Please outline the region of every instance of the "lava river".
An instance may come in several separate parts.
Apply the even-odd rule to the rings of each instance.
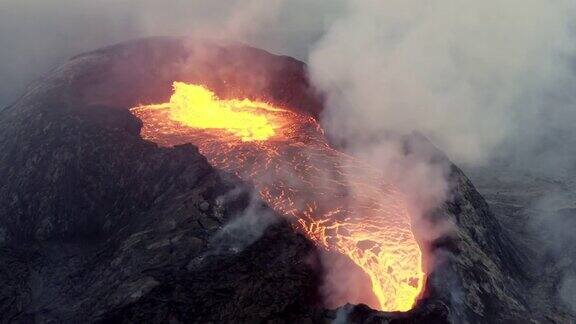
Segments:
[[[236,100],[220,99],[204,86],[175,82],[173,95],[168,103],[140,106],[131,109],[132,113],[143,121],[141,136],[163,146],[171,146],[187,143],[195,144],[212,165],[236,174],[241,178],[253,183],[264,201],[279,213],[293,219],[295,225],[321,248],[346,255],[370,277],[373,293],[380,304],[372,306],[385,311],[406,311],[413,307],[423,288],[425,275],[422,269],[422,253],[411,229],[411,222],[403,196],[395,187],[387,183],[378,170],[352,157],[330,147],[319,124],[311,117],[265,103],[246,99]]]

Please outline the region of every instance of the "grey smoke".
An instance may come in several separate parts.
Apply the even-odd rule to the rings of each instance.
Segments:
[[[234,253],[238,253],[242,251],[260,238],[268,227],[279,220],[277,215],[264,205],[257,192],[246,192],[246,188],[235,188],[226,194],[216,198],[217,208],[226,208],[226,206],[236,201],[243,196],[249,195],[249,204],[244,210],[229,221],[212,237],[210,242],[211,248],[210,253],[219,254]]]
[[[353,309],[352,310],[352,305],[344,305],[344,306],[338,309],[336,313],[336,317],[334,319],[331,323],[332,324],[345,324],[350,322],[349,320],[349,316]]]

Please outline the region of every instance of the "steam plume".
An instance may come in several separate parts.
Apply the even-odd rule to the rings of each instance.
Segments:
[[[510,1],[505,4],[499,1],[433,1],[424,3],[415,0],[401,1],[347,1],[347,11],[333,23],[310,56],[311,76],[318,86],[328,92],[328,104],[330,108],[324,116],[325,127],[336,137],[363,141],[367,132],[378,133],[392,130],[404,133],[417,130],[427,135],[453,158],[460,162],[475,163],[484,162],[509,135],[523,127],[517,123],[519,114],[531,120],[541,107],[536,107],[538,97],[572,77],[566,57],[574,53],[573,39],[569,27],[572,11],[570,2],[541,0]]]
[[[496,156],[515,164],[540,151],[539,160],[553,163],[554,167],[574,164],[576,158],[555,146],[543,151],[548,143],[558,142],[557,133],[568,139],[576,117],[573,107],[574,99],[569,90],[575,82],[569,59],[575,55],[574,39],[570,24],[574,17],[574,4],[568,1],[531,0],[525,1],[462,1],[372,0],[358,1],[348,0],[344,9],[312,50],[309,57],[310,72],[313,83],[327,95],[327,107],[322,116],[322,124],[329,136],[353,154],[379,166],[410,198],[414,206],[414,224],[427,227],[420,216],[446,200],[449,187],[446,165],[430,163],[434,154],[420,145],[407,156],[402,142],[388,133],[408,134],[414,131],[422,132],[459,164],[474,166],[486,163]],[[339,285],[328,281],[327,285]]]

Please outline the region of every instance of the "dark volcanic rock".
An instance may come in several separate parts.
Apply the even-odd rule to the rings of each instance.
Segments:
[[[218,45],[210,42],[171,38],[152,38],[116,45],[76,57],[32,85],[15,104],[0,111],[0,278],[0,321],[5,322],[75,323],[84,322],[150,322],[154,323],[287,321],[326,323],[339,320],[361,323],[474,322],[506,322],[528,319],[516,277],[522,272],[519,255],[479,194],[460,170],[453,166],[450,171],[454,184],[452,199],[432,216],[452,220],[456,231],[434,242],[431,252],[439,265],[429,277],[427,295],[413,311],[404,314],[375,312],[362,305],[334,310],[322,310],[317,293],[319,278],[315,248],[311,243],[250,196],[250,186],[213,169],[191,144],[165,149],[139,138],[140,122],[127,111],[137,104],[167,101],[174,80],[206,84],[222,97],[241,96],[272,101],[317,116],[321,109],[321,99],[307,82],[304,63],[238,44]],[[261,217],[261,226],[236,233],[229,226],[249,215]],[[448,161],[438,152],[440,164]]]
[[[233,177],[214,170],[191,144],[165,150],[139,137],[140,122],[126,110],[142,99],[134,88],[148,71],[149,63],[127,76],[116,68],[130,50],[142,55],[154,55],[145,49],[149,40],[115,47],[76,58],[33,85],[16,104],[3,110],[0,119],[0,252],[0,322],[20,322],[75,323],[114,320],[127,322],[208,321],[255,321],[302,314],[316,302],[317,272],[309,265],[315,254],[312,244],[264,207],[252,208],[250,189]],[[241,222],[246,213],[262,214],[262,228],[249,228],[243,237],[215,237],[227,222]],[[159,49],[170,51],[163,46],[171,42],[159,39]],[[160,92],[171,89],[168,82]]]

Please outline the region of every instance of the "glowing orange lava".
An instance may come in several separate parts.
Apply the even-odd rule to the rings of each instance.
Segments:
[[[328,145],[322,130],[313,118],[265,103],[248,100],[221,100],[203,86],[174,82],[174,92],[169,103],[136,107],[130,111],[143,121],[142,137],[164,146],[171,146],[187,143],[194,143],[213,166],[232,172],[248,181],[252,181],[265,201],[279,213],[293,218],[297,226],[320,247],[346,255],[370,277],[373,291],[380,305],[370,305],[385,311],[406,311],[413,307],[423,287],[422,253],[411,229],[411,221],[402,195],[394,186],[387,184],[380,172],[356,159],[333,149]]]

